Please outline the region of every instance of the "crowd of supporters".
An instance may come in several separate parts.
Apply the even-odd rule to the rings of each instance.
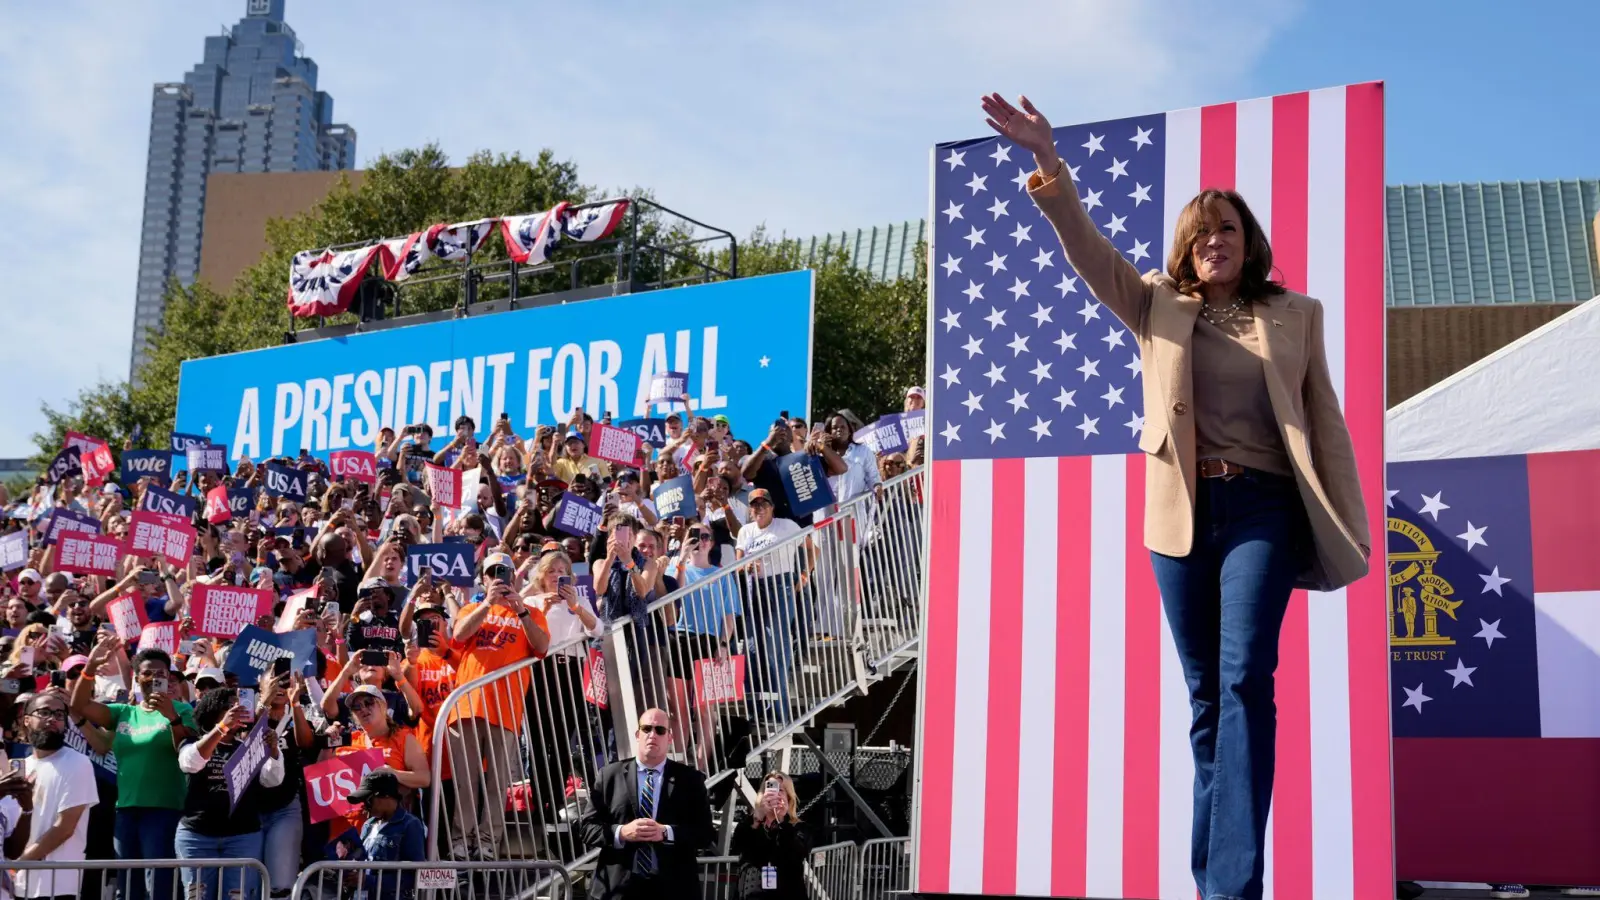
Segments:
[[[547,835],[514,847],[504,810],[533,802],[554,822],[618,748],[594,667],[599,640],[614,623],[629,619],[644,643],[674,652],[632,659],[635,687],[658,692],[676,667],[740,650],[749,660],[745,676],[778,688],[765,702],[788,705],[788,674],[801,638],[846,637],[811,543],[794,540],[813,517],[793,512],[776,460],[799,451],[818,457],[837,504],[849,502],[921,462],[921,437],[903,451],[878,455],[858,440],[864,424],[847,410],[818,420],[770,420],[737,435],[727,417],[668,416],[663,446],[644,445],[633,468],[589,455],[594,421],[580,410],[566,423],[519,436],[502,417],[478,441],[479,424],[463,416],[441,447],[427,424],[380,432],[374,479],[336,478],[314,457],[230,461],[230,471],[85,484],[81,476],[41,480],[23,496],[3,496],[4,534],[26,533],[26,557],[0,578],[0,717],[7,757],[25,762],[0,778],[0,825],[9,859],[260,859],[271,877],[266,887],[244,870],[157,869],[121,876],[123,900],[173,896],[173,877],[203,897],[284,895],[303,866],[322,859],[421,860],[431,840],[444,858],[490,860],[515,855],[570,856]],[[65,573],[45,529],[58,509],[97,520],[101,534],[128,540],[131,516],[155,487],[197,500],[191,557],[128,551],[107,576]],[[190,599],[201,585],[247,586],[272,592],[273,606],[254,626],[277,635],[314,634],[315,651],[303,666],[284,658],[256,677],[236,663],[244,650],[229,638],[197,635]],[[260,489],[268,461],[306,474],[307,496],[301,503],[258,489],[250,511],[216,523],[203,510],[214,488]],[[470,547],[470,579],[449,579],[414,561],[413,546],[464,543]],[[477,495],[447,506],[429,494],[428,464],[476,473]],[[716,724],[673,710],[679,746],[702,748],[686,762],[703,768]],[[590,535],[564,533],[556,513],[569,494],[600,506],[600,522]],[[652,497],[661,482],[692,475],[693,514],[662,516]],[[319,781],[327,762],[377,750],[383,762],[355,772],[358,791]],[[176,622],[176,647],[151,646],[146,629],[119,633],[112,606],[136,608],[139,624]],[[248,787],[230,789],[231,759],[265,743]],[[743,579],[718,579],[718,571],[775,545]],[[80,893],[77,881],[16,890],[25,897]],[[445,811],[438,835],[425,833],[433,791]],[[656,601],[704,581],[663,613]],[[452,691],[499,672],[445,709]],[[314,809],[332,799],[341,810],[319,821]],[[922,390],[911,388],[904,408],[921,409]]]

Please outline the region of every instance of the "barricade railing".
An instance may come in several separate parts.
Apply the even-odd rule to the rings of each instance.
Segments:
[[[579,820],[587,807],[589,789],[602,767],[618,758],[610,717],[585,695],[583,671],[589,660],[589,641],[580,639],[553,647],[543,659],[527,659],[457,687],[442,704],[429,748],[432,778],[427,800],[430,858],[452,860],[483,859],[537,859],[573,863],[586,853]],[[622,739],[631,752],[631,739],[624,734]]]
[[[863,687],[864,663],[856,648],[858,570],[853,513],[847,511],[806,529],[802,534],[719,568],[714,574],[653,603],[640,621],[630,618],[612,623],[606,659],[614,693],[621,702],[614,721],[619,732],[631,733],[641,711],[654,705],[672,714],[674,750],[682,760],[713,777],[742,765],[749,754],[757,752],[828,706]],[[738,609],[731,617],[716,614],[726,608]]]
[[[560,864],[544,861],[506,860],[502,861],[418,862],[325,861],[309,865],[296,880],[288,900],[342,900],[353,897],[363,900],[413,900],[418,896],[452,896],[458,900],[568,900],[572,895],[570,874]],[[207,897],[202,900],[226,900],[230,898]]]
[[[925,496],[925,469],[919,467],[882,483],[876,490],[846,502],[840,509],[856,520],[861,587],[859,596],[862,647],[867,667],[876,675],[917,643],[920,625],[920,603],[926,571],[922,561],[926,518],[923,505]]]
[[[889,900],[910,890],[910,837],[905,837],[870,839],[862,844],[856,882],[859,888],[858,900]]]
[[[854,900],[860,861],[861,847],[853,842],[841,842],[812,849],[805,869],[810,900]]]
[[[264,862],[251,858],[200,858],[176,860],[135,859],[130,860],[26,861],[4,861],[0,867],[11,870],[14,883],[10,897],[74,897],[78,900],[109,900],[119,896],[124,900],[184,900],[191,896],[214,900],[225,900],[236,891],[242,900],[265,900],[271,887]]]
[[[701,900],[741,900],[738,861],[738,856],[698,857]]]

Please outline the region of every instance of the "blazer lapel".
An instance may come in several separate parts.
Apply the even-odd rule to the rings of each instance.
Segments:
[[[639,784],[638,780],[639,766],[635,758],[625,768],[625,774],[624,781],[627,792],[627,808],[633,812],[628,821],[644,817],[639,807]]]

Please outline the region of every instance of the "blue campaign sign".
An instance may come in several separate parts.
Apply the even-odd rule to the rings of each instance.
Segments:
[[[264,467],[264,483],[267,496],[282,497],[299,502],[304,502],[307,498],[307,476],[304,471],[277,463],[267,463]]]
[[[223,670],[237,675],[239,684],[248,686],[257,684],[261,675],[267,672],[277,658],[287,656],[292,658],[292,669],[306,675],[315,674],[316,630],[310,629],[275,634],[251,623],[243,628],[228,651]]]
[[[468,543],[452,543],[411,545],[407,550],[406,569],[409,584],[415,584],[425,568],[431,570],[434,578],[456,586],[471,586],[475,581],[474,547]]]
[[[632,431],[644,442],[655,448],[660,448],[666,443],[667,439],[665,428],[667,421],[663,418],[642,418],[616,422],[613,427]]]
[[[693,475],[682,475],[657,484],[652,492],[652,499],[656,506],[658,517],[665,519],[677,516],[693,519],[696,515],[696,503],[693,484]]]
[[[204,435],[188,434],[173,431],[170,436],[170,446],[173,453],[180,454],[187,454],[188,450],[194,447],[210,445],[210,439]]]
[[[134,485],[138,478],[148,476],[164,483],[168,481],[170,477],[172,454],[164,450],[128,450],[121,453],[121,483],[126,486]]]
[[[777,461],[778,470],[793,514],[798,517],[808,515],[835,503],[835,498],[822,465],[821,458],[807,453],[791,453]]]
[[[252,487],[239,488],[229,487],[227,493],[231,515],[235,518],[245,518],[254,507],[256,502],[257,489]]]
[[[735,421],[768,421],[781,409],[806,410],[810,405],[813,273],[801,271],[395,328],[184,362],[181,371],[176,427],[191,433],[211,434],[235,455],[258,459],[308,449],[324,459],[329,451],[371,446],[380,427],[427,422],[437,435],[448,435],[457,416],[468,415],[479,425],[478,440],[485,440],[502,411],[520,432],[529,433],[539,424],[564,424],[578,406],[596,418],[633,419],[681,408],[681,402],[651,406],[647,403],[656,374],[690,372],[686,388],[698,414],[725,414]]]
[[[172,492],[150,484],[144,492],[138,508],[143,510],[183,516],[185,518],[191,518],[196,510],[198,501],[194,498]]]

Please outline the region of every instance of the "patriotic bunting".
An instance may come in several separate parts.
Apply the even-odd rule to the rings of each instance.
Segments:
[[[509,257],[518,264],[540,265],[547,261],[551,252],[564,238],[579,242],[595,242],[611,237],[627,212],[631,201],[623,199],[575,210],[565,201],[546,211],[507,217],[495,217],[453,224],[441,223],[405,236],[349,251],[311,250],[298,253],[292,262],[288,303],[294,315],[304,317],[333,315],[347,311],[370,261],[376,256],[384,279],[394,282],[406,280],[431,258],[457,263],[479,251],[496,228],[500,231]]]
[[[347,310],[371,260],[379,252],[380,246],[375,244],[358,249],[336,252],[330,250],[306,251],[296,254],[291,264],[288,303],[293,314],[302,317],[334,315]]]

